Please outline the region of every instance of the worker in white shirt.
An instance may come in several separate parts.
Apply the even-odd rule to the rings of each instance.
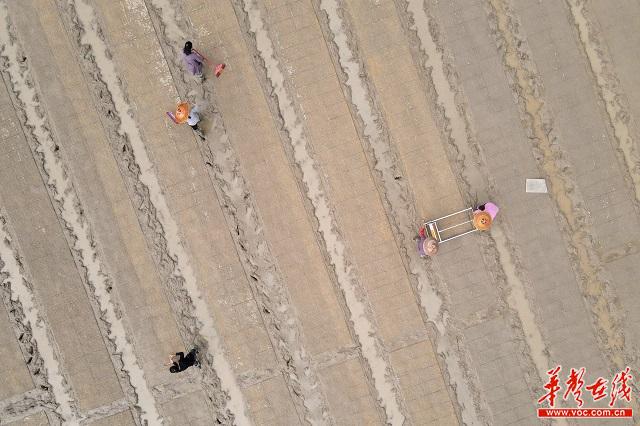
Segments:
[[[201,140],[205,140],[204,134],[203,133],[201,129],[199,129],[198,124],[200,120],[200,119],[197,106],[190,110],[187,120],[187,123],[194,131],[200,138]]]

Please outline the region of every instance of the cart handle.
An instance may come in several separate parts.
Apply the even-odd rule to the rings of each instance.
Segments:
[[[472,223],[472,220],[470,220],[454,225],[453,225],[449,227],[442,229],[440,229],[440,232],[443,232],[468,223]]]
[[[448,215],[432,220],[428,221],[430,222],[434,222],[451,217],[462,213],[467,211],[471,211],[474,210],[470,207]]]

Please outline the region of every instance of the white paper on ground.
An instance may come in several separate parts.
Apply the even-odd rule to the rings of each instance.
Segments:
[[[548,192],[546,183],[545,179],[526,179],[526,192],[529,193],[546,193]]]

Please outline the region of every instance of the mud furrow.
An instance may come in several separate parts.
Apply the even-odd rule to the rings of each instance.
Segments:
[[[525,286],[519,275],[520,266],[517,260],[519,256],[514,252],[502,226],[492,226],[492,237],[495,242],[495,247],[505,275],[509,278],[510,290],[507,294],[506,298],[509,306],[517,312],[521,321],[522,333],[526,338],[528,345],[529,353],[536,368],[540,380],[546,379],[546,373],[551,366],[551,362],[546,348],[548,347],[537,324],[539,323],[537,318],[528,302]]]
[[[326,397],[321,390],[316,372],[301,340],[302,328],[290,296],[285,288],[284,281],[262,230],[263,226],[249,187],[242,175],[238,158],[231,144],[220,113],[216,111],[213,89],[209,83],[195,87],[184,79],[178,54],[173,50],[173,46],[178,46],[182,39],[166,28],[179,27],[174,18],[167,18],[177,15],[164,5],[162,9],[160,33],[164,35],[162,42],[178,91],[184,94],[201,91],[197,104],[209,105],[209,116],[213,118],[208,135],[209,143],[200,145],[211,177],[226,215],[234,242],[244,267],[254,297],[260,306],[260,314],[273,346],[280,359],[280,366],[286,373],[284,377],[292,395],[303,408],[305,419],[312,424],[335,424],[328,411]],[[152,1],[154,7],[158,7],[158,1]],[[173,20],[169,24],[166,19]]]
[[[140,415],[143,422],[160,423],[160,417],[129,338],[129,334],[121,318],[121,309],[111,292],[113,283],[104,270],[87,220],[83,214],[83,208],[59,151],[58,145],[54,140],[47,118],[40,103],[27,63],[23,61],[22,66],[18,65],[23,57],[8,28],[0,32],[0,39],[4,47],[3,54],[7,61],[6,72],[9,76],[11,88],[16,95],[23,113],[24,126],[31,130],[33,142],[35,146],[33,155],[37,158],[49,192],[68,236],[69,245],[86,277],[85,283],[91,289],[88,293],[98,306],[98,316],[106,325],[107,335],[120,359],[117,368],[127,376],[123,378],[131,384],[135,393],[132,397],[141,411]],[[6,9],[2,8],[2,18],[9,25]]]
[[[491,180],[482,172],[483,164],[482,153],[470,134],[469,124],[459,91],[459,84],[438,38],[438,31],[432,18],[419,2],[407,1],[407,10],[413,16],[413,27],[421,43],[425,57],[421,61],[429,72],[439,112],[446,126],[449,140],[449,148],[453,148],[454,166],[460,173],[460,190],[467,202],[474,203],[481,198],[492,198]],[[482,238],[484,260],[498,284],[500,303],[509,307],[503,313],[512,325],[512,331],[522,346],[519,356],[528,369],[536,370],[527,380],[530,391],[536,390],[545,376],[551,362],[546,350],[547,346],[538,325],[538,320],[528,299],[526,277],[522,276],[522,269],[519,253],[505,227],[496,223],[492,228],[492,238]]]
[[[466,124],[456,104],[456,93],[451,87],[446,73],[447,69],[442,57],[442,50],[438,46],[432,34],[433,29],[432,18],[426,13],[423,2],[407,0],[397,7],[408,22],[410,31],[414,32],[419,43],[421,54],[419,62],[427,71],[428,82],[431,86],[437,109],[441,115],[446,136],[449,140],[448,149],[453,151],[454,167],[461,171],[458,179],[461,192],[469,194],[464,188],[482,188],[483,178],[476,167],[469,167],[476,156],[467,142]],[[458,339],[453,331],[452,323],[454,319],[449,316],[446,297],[446,289],[442,288],[443,280],[436,271],[430,274],[426,270],[425,263],[412,259],[411,272],[418,277],[420,296],[419,301],[429,320],[435,325],[440,337],[436,347],[438,352],[444,355],[449,379],[455,390],[462,420],[465,424],[477,424],[486,422],[485,413],[487,405],[480,395],[478,379],[471,370],[469,358],[469,354],[460,353],[456,354],[448,336]],[[429,274],[433,279],[428,279]]]
[[[310,144],[305,135],[303,127],[285,85],[285,81],[261,12],[259,5],[251,1],[233,2],[240,21],[246,24],[245,30],[251,35],[250,49],[254,51],[266,78],[266,96],[274,101],[278,116],[292,150],[293,162],[300,173],[301,186],[311,204],[317,225],[317,229],[336,277],[338,285],[345,299],[352,327],[360,345],[372,379],[378,402],[385,412],[387,423],[400,424],[406,419],[392,369],[376,332],[371,312],[339,231],[317,164],[313,157]]]
[[[126,411],[130,409],[129,404],[127,400],[123,398],[119,400],[113,401],[112,403],[94,408],[83,413],[83,420],[82,424],[90,424],[97,421],[114,415]]]
[[[178,233],[177,225],[171,214],[161,190],[153,165],[149,158],[120,81],[92,7],[83,2],[58,0],[58,8],[73,45],[78,47],[80,65],[84,69],[87,82],[94,95],[94,102],[101,115],[101,119],[122,174],[126,179],[132,202],[137,208],[139,222],[147,239],[150,251],[159,268],[160,275],[173,294],[172,307],[176,313],[181,333],[190,342],[198,341],[201,346],[201,355],[205,360],[203,379],[208,398],[215,405],[218,422],[228,424],[234,420],[240,424],[249,424],[245,411],[244,399],[224,352],[210,312],[200,293],[193,270]]]
[[[180,398],[188,394],[199,391],[201,387],[198,382],[192,376],[177,377],[172,381],[154,386],[152,390],[157,400],[161,403],[165,403],[175,399]]]
[[[52,400],[51,395],[49,391],[39,390],[33,390],[19,394],[11,398],[0,401],[0,419],[5,423],[17,422],[24,417],[32,415],[42,411],[46,408],[52,410],[56,408],[56,404]],[[55,420],[60,421],[57,417]]]
[[[624,369],[630,360],[625,344],[625,339],[620,320],[618,307],[595,249],[595,241],[582,200],[554,133],[552,120],[548,118],[537,75],[530,61],[530,55],[526,49],[526,43],[519,34],[517,21],[507,4],[501,0],[489,0],[493,31],[503,56],[504,65],[513,79],[513,89],[518,97],[525,124],[531,135],[531,139],[539,154],[539,164],[550,185],[550,193],[563,219],[570,252],[585,301],[591,313],[597,339],[608,362],[611,369]]]
[[[310,359],[301,342],[301,329],[297,315],[288,295],[282,284],[282,279],[263,234],[250,192],[239,172],[237,159],[232,151],[220,118],[216,116],[212,131],[215,135],[205,154],[212,165],[211,169],[222,193],[222,198],[226,207],[226,212],[233,222],[229,225],[236,228],[235,240],[239,251],[248,265],[248,273],[254,295],[260,306],[260,312],[269,332],[273,346],[281,359],[281,367],[285,372],[285,380],[295,396],[305,408],[305,418],[312,424],[331,424],[325,396],[321,392],[316,372],[312,367]]]
[[[633,139],[629,124],[630,118],[628,107],[624,104],[623,99],[620,95],[621,90],[618,86],[618,81],[610,66],[612,62],[599,39],[585,6],[586,0],[566,0],[570,10],[574,25],[577,30],[580,41],[590,64],[591,70],[596,81],[598,91],[606,109],[608,116],[609,124],[613,130],[618,146],[618,151],[622,153],[627,173],[633,185],[636,204],[640,202],[640,153],[636,144]]]
[[[238,379],[243,389],[249,388],[258,384],[272,379],[277,376],[281,374],[280,369],[263,369],[259,370],[253,370],[247,371],[239,375]]]
[[[428,321],[434,324],[438,333],[436,340],[436,346],[443,357],[448,376],[457,391],[458,405],[457,411],[461,412],[460,407],[473,406],[473,399],[466,399],[469,395],[464,378],[456,375],[458,368],[459,356],[451,351],[443,316],[443,301],[432,286],[423,260],[417,256],[413,239],[416,233],[416,224],[419,220],[415,211],[412,194],[407,182],[402,179],[403,171],[397,156],[391,144],[378,108],[373,105],[373,97],[367,83],[364,67],[354,53],[358,50],[351,46],[355,43],[343,17],[344,11],[336,0],[320,0],[320,9],[326,13],[333,43],[337,49],[339,65],[346,76],[345,83],[349,90],[351,101],[357,113],[365,140],[372,149],[375,160],[374,168],[380,173],[383,189],[382,200],[394,229],[398,246],[412,246],[407,250],[402,250],[410,273],[417,278],[418,298]]]
[[[150,0],[154,8],[160,15],[160,19],[162,23],[161,33],[166,40],[169,40],[178,46],[185,40],[185,34],[180,25],[184,19],[182,14],[178,14],[181,7],[175,7],[171,0]],[[145,1],[145,6],[149,9]]]
[[[457,92],[452,88],[447,76],[451,71],[450,66],[444,61],[442,47],[438,45],[434,37],[435,27],[433,23],[433,18],[428,15],[424,8],[424,2],[417,0],[405,0],[402,8],[410,14],[412,21],[411,29],[416,32],[425,56],[423,63],[428,72],[437,96],[437,103],[446,121],[448,134],[451,140],[458,142],[453,145],[457,152],[456,158],[457,167],[465,172],[460,178],[469,187],[483,187],[479,184],[485,180],[477,167],[467,168],[465,162],[477,157],[477,148],[463,141],[468,141],[466,123],[461,113],[458,109]],[[479,198],[483,198],[487,194],[475,194]]]
[[[0,269],[2,284],[2,297],[17,335],[18,341],[25,358],[26,363],[36,386],[51,395],[46,399],[37,400],[34,404],[45,405],[50,401],[53,405],[59,421],[71,424],[78,424],[79,419],[76,403],[72,396],[68,381],[64,376],[59,361],[59,355],[56,350],[50,331],[34,296],[32,285],[27,279],[20,262],[20,256],[9,232],[5,218],[3,214],[0,218]]]

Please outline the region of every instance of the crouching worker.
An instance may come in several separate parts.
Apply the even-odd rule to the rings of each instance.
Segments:
[[[167,112],[167,114],[176,124],[180,124],[187,123],[194,131],[200,138],[201,140],[205,140],[205,137],[202,131],[198,126],[200,119],[198,106],[193,107],[195,108],[190,108],[188,102],[182,102],[177,105],[175,113]]]
[[[491,202],[488,202],[477,207],[473,214],[473,224],[475,228],[481,231],[488,230],[499,211],[498,206]]]
[[[418,246],[418,252],[420,257],[433,256],[437,253],[438,249],[438,243],[435,239],[428,235],[427,229],[423,226],[419,230],[419,235],[416,239]]]
[[[194,49],[191,41],[187,41],[184,46],[182,58],[185,65],[188,71],[197,78],[202,79],[203,77],[203,68],[204,58]]]
[[[205,140],[205,138],[204,134],[200,128],[199,129],[198,124],[200,121],[199,112],[196,106],[189,113],[187,120],[187,123],[194,131],[200,138],[201,140]]]
[[[169,363],[164,365],[170,365],[169,371],[172,373],[178,373],[183,371],[192,366],[201,366],[197,358],[197,348],[194,348],[185,356],[183,352],[179,352],[174,355],[170,355],[169,359]]]

